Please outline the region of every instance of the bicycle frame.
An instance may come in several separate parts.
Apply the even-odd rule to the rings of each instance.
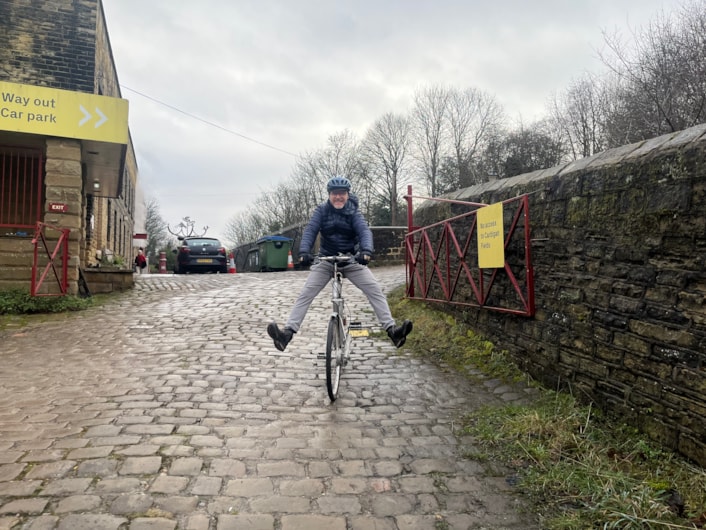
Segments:
[[[331,318],[341,315],[342,320],[345,320],[344,310],[343,287],[342,282],[343,274],[338,269],[337,263],[334,261],[334,267],[332,283],[332,311]]]
[[[346,365],[350,357],[352,339],[349,332],[350,324],[348,316],[346,312],[345,304],[343,296],[343,282],[342,284],[343,274],[338,269],[338,265],[334,263],[334,276],[332,282],[332,307],[331,319],[337,319],[341,335],[345,340],[343,355],[343,366]]]
[[[326,261],[333,264],[332,279],[332,310],[330,318],[335,318],[340,316],[341,324],[341,331],[347,332],[348,320],[345,314],[345,302],[343,296],[343,274],[339,269],[339,263],[352,263],[354,260],[353,256],[347,255],[339,255],[337,256],[324,256],[317,258],[321,261]]]

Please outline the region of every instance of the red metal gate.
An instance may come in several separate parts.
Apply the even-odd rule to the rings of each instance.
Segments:
[[[414,196],[410,185],[407,193],[408,211],[408,233],[406,237],[407,283],[406,297],[413,299],[443,302],[464,306],[481,307],[495,311],[533,317],[535,312],[533,271],[531,258],[529,206],[528,195],[523,195],[503,202],[504,215],[504,240],[505,262],[503,268],[479,269],[476,240],[477,234],[477,209],[488,205],[464,201]],[[423,199],[470,207],[472,210],[424,227],[415,227],[413,219],[413,199]]]
[[[67,294],[68,288],[68,247],[69,229],[56,227],[39,222],[36,227],[35,235],[32,241],[34,248],[34,253],[31,277],[31,296],[61,296]],[[59,292],[52,292],[38,293],[50,269],[52,270],[59,288]],[[46,228],[58,232],[58,237],[55,241],[55,248],[50,253],[46,232]],[[44,251],[40,256],[39,249],[40,243]],[[43,266],[42,271],[38,278],[38,269]],[[59,265],[59,271],[57,271],[57,261]]]

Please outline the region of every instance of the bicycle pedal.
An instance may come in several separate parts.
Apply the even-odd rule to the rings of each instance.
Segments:
[[[349,328],[352,329],[362,329],[362,323],[359,321],[352,321],[350,324]]]
[[[325,353],[317,353],[316,356],[317,359],[325,359]]]

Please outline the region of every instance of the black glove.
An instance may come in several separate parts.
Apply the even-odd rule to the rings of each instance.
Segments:
[[[299,262],[302,266],[306,266],[310,265],[313,260],[313,256],[309,253],[300,253],[299,256]]]
[[[356,260],[359,264],[364,265],[368,265],[372,258],[371,254],[367,252],[361,252],[356,256]]]

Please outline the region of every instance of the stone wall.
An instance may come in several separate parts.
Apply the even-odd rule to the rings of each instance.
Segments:
[[[491,204],[529,192],[536,307],[536,316],[529,318],[474,308],[449,308],[501,348],[510,351],[528,373],[552,388],[560,387],[599,405],[603,410],[641,429],[644,433],[706,466],[706,124],[682,132],[611,150],[567,165],[464,189],[446,198]],[[422,226],[468,209],[429,201],[415,212],[415,225]]]
[[[31,278],[31,265],[33,261],[34,246],[32,242],[33,231],[28,231],[28,237],[2,237],[2,242],[0,245],[0,268],[3,272],[0,276],[0,290],[21,289],[29,290]]]
[[[132,270],[127,270],[111,267],[104,267],[100,269],[88,269],[84,271],[84,277],[90,291],[91,295],[104,293],[121,292],[134,288],[134,275]]]
[[[16,83],[45,86],[73,91],[94,93],[95,33],[98,4],[97,0],[1,0],[0,8],[0,63],[4,72],[2,78]]]

